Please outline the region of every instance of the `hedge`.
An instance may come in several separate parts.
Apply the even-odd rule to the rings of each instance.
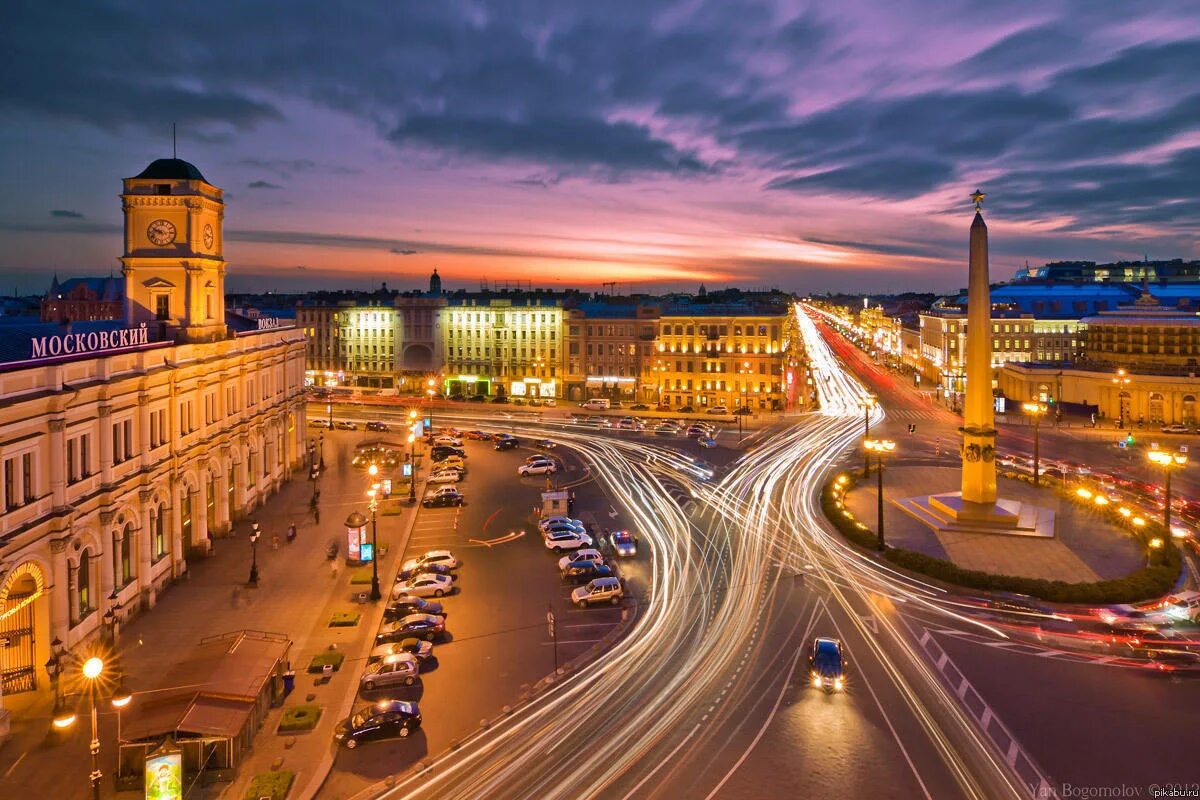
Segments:
[[[1147,522],[1145,536],[1160,536],[1165,544],[1161,554],[1161,564],[1147,565],[1124,577],[1094,582],[1076,583],[990,573],[962,568],[950,561],[903,548],[887,547],[883,556],[892,564],[948,583],[972,589],[1020,593],[1051,602],[1104,604],[1127,603],[1160,597],[1173,589],[1181,573],[1182,557],[1160,524]],[[842,493],[836,480],[831,480],[822,490],[821,505],[826,516],[844,537],[863,548],[877,549],[877,536],[840,507]],[[1115,524],[1124,521],[1112,506],[1095,508]],[[848,491],[855,483],[853,476],[847,476],[847,481],[840,488]]]
[[[294,772],[281,770],[276,772],[260,773],[254,777],[243,795],[244,800],[258,800],[263,797],[268,797],[274,800],[285,800],[294,779]]]
[[[277,730],[280,733],[305,731],[312,730],[316,725],[322,713],[321,706],[314,704],[305,704],[285,709],[281,717]]]

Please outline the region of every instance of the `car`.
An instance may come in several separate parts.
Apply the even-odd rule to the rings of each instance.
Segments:
[[[431,597],[439,598],[453,591],[454,581],[453,576],[424,573],[412,578],[396,582],[393,588],[392,595],[394,599],[402,595],[409,595],[417,597]]]
[[[613,605],[619,605],[624,595],[623,588],[618,578],[614,577],[598,577],[573,590],[571,594],[571,600],[577,607],[584,608],[599,603],[607,602]]]
[[[614,573],[610,566],[589,561],[581,561],[579,562],[571,562],[567,567],[560,570],[560,574],[563,582],[576,584],[583,583],[599,578],[613,577]]]
[[[565,532],[579,534],[587,533],[586,527],[583,523],[576,521],[570,522],[557,522],[549,524],[541,528],[542,534]]]
[[[454,456],[452,455],[435,461],[432,467],[435,470],[457,468],[462,470],[466,469],[465,460],[460,456]]]
[[[452,570],[458,569],[462,563],[449,549],[428,550],[422,555],[406,561],[402,564],[402,569],[410,569],[416,567],[437,565],[446,567]]]
[[[646,411],[650,410],[650,406],[646,404],[642,403],[638,403],[630,406],[630,410],[641,411]]]
[[[1185,591],[1168,596],[1164,600],[1162,608],[1163,613],[1173,621],[1194,620],[1200,617],[1200,592],[1192,591]]]
[[[704,428],[696,425],[692,425],[686,429],[685,433],[688,438],[710,438],[710,432]]]
[[[735,409],[731,414],[738,416],[744,416],[749,415],[753,412],[749,406],[744,405]]]
[[[654,434],[661,436],[677,436],[680,431],[679,427],[672,423],[661,423],[654,428]]]
[[[1054,610],[1042,602],[1028,595],[1010,592],[996,592],[983,599],[984,605],[988,608],[998,612],[1022,615],[1054,616]]]
[[[577,562],[587,561],[602,565],[604,561],[603,555],[597,550],[589,548],[579,550],[572,554],[560,558],[558,564],[559,570],[564,569],[572,563]]]
[[[517,470],[519,475],[523,477],[528,476],[553,474],[558,471],[557,465],[553,461],[544,460],[520,465]]]
[[[447,616],[440,602],[427,600],[416,596],[400,595],[393,598],[384,609],[384,621],[390,622],[414,613],[421,613]]]
[[[584,524],[581,520],[559,515],[555,515],[539,520],[538,525],[543,532],[553,525],[560,524],[566,524],[583,533],[586,529]]]
[[[611,532],[609,537],[610,543],[615,553],[621,557],[631,557],[637,555],[637,536],[628,530],[618,530]]]
[[[402,567],[397,574],[397,580],[406,580],[427,573],[433,575],[449,576],[453,577],[452,572],[452,568],[444,564],[421,564],[415,559],[410,562],[413,566],[406,568]]]
[[[482,394],[476,394],[466,398],[471,402],[486,402],[486,396]]]
[[[376,635],[375,640],[375,645],[400,641],[407,638],[423,638],[430,642],[445,630],[445,618],[438,615],[415,613],[393,622],[384,624]]]
[[[810,679],[814,688],[821,688],[828,692],[843,691],[845,684],[845,665],[840,641],[827,637],[816,637],[813,641],[809,657]]]
[[[612,420],[603,416],[593,415],[586,418],[585,424],[605,428],[611,428],[613,425]]]
[[[534,397],[535,398],[530,398],[527,402],[528,405],[532,407],[540,407],[543,405],[543,401],[541,399]]]
[[[671,411],[671,407],[669,403],[664,402],[660,402],[655,406],[655,410],[662,412],[667,412]]]
[[[556,400],[553,398],[545,398],[542,403],[547,407],[556,407]]]
[[[377,421],[366,422],[365,428],[367,431],[388,432],[390,429],[386,423]]]
[[[360,678],[360,690],[368,692],[373,691],[377,688],[386,688],[401,685],[410,686],[415,683],[419,674],[419,664],[417,658],[410,653],[403,652],[393,654],[373,664],[369,665]]]
[[[460,392],[456,392],[448,395],[446,399],[453,402],[460,402],[465,400],[466,398],[464,394]]]
[[[417,703],[410,701],[388,700],[373,704],[353,714],[336,726],[334,736],[337,742],[348,749],[354,749],[362,742],[394,737],[406,738],[421,726],[421,717]]]
[[[493,437],[491,434],[480,430],[473,430],[465,432],[465,438],[473,440],[489,440]]]
[[[588,534],[568,530],[549,531],[543,534],[544,542],[547,549],[560,551],[573,550],[583,547],[589,547],[594,543]]]
[[[463,445],[463,440],[457,437],[448,435],[438,435],[432,440],[435,447],[441,446],[460,447]]]
[[[699,446],[705,448],[715,448],[717,445],[716,441],[712,438],[708,437],[701,437],[697,439]]]
[[[624,430],[632,430],[641,431],[645,429],[645,425],[641,420],[630,417],[625,417],[618,421],[616,428]]]
[[[512,405],[517,406],[525,406],[527,401],[523,398],[519,397],[514,397],[509,401]]]
[[[684,405],[678,409],[678,412],[682,414],[690,414],[695,413],[695,408],[690,405]]]
[[[557,443],[548,439],[542,439],[535,442],[535,446],[540,449],[548,450],[557,449]]]
[[[509,399],[507,395],[499,395],[492,398],[490,402],[494,404],[504,404],[509,402]]]
[[[310,419],[308,422],[308,427],[313,428],[329,429],[333,427],[327,421],[318,419]]]
[[[376,663],[392,655],[403,653],[409,653],[416,657],[419,665],[435,657],[432,642],[409,637],[398,642],[391,642],[378,645],[371,650],[367,660],[368,665]]]
[[[1170,424],[1161,427],[1161,432],[1171,434],[1188,434],[1193,432],[1191,427],[1181,424]]]
[[[427,480],[429,483],[440,484],[448,484],[457,483],[463,477],[458,469],[437,470],[430,474]]]
[[[726,406],[715,406],[706,410],[705,414],[714,415],[728,415],[731,413]]]
[[[453,486],[441,486],[425,496],[422,501],[422,505],[427,508],[458,506],[462,506],[465,502],[465,497]]]
[[[502,451],[519,448],[519,441],[515,438],[507,438],[496,441],[494,448],[497,451]]]
[[[442,461],[449,457],[454,456],[466,459],[466,452],[461,448],[450,446],[436,446],[431,449],[431,458],[435,461]]]

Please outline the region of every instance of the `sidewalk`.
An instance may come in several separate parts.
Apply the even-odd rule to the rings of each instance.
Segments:
[[[310,733],[282,737],[274,732],[283,709],[273,709],[245,755],[234,783],[189,790],[188,798],[241,798],[251,778],[278,763],[297,774],[290,797],[312,797],[332,762],[332,726],[347,714],[356,690],[360,663],[367,653],[384,606],[358,605],[354,598],[371,587],[350,584],[352,571],[345,567],[345,519],[352,510],[366,511],[365,476],[350,468],[350,456],[360,435],[348,433],[325,436],[326,469],[321,481],[321,524],[316,526],[307,510],[313,487],[299,473],[258,511],[236,524],[233,537],[217,539],[212,557],[189,565],[189,577],[163,594],[155,608],[139,616],[120,632],[118,648],[129,687],[135,694],[127,715],[138,705],[138,692],[157,688],[166,661],[185,656],[204,637],[244,628],[284,633],[292,640],[291,662],[296,674],[296,687],[282,708],[313,701],[323,707],[319,725]],[[33,796],[71,798],[87,795],[90,728],[85,714],[65,736],[50,734],[53,694],[47,690],[5,698],[6,706],[13,709],[13,736],[0,753],[0,797]],[[378,516],[379,543],[389,553],[380,563],[380,582],[387,593],[416,510],[406,506],[401,514]],[[142,792],[114,792],[117,717],[104,700],[99,710],[103,798],[133,798]],[[328,684],[319,687],[305,670],[311,657],[334,644],[347,659]],[[258,589],[246,587],[252,555],[247,536],[251,519],[259,522],[263,531],[257,552],[260,577]],[[333,611],[361,611],[357,627],[328,628]],[[333,579],[324,549],[331,538],[339,541],[339,570]],[[297,542],[287,545],[285,531],[293,520],[298,526]],[[279,549],[272,549],[272,537],[279,536]]]

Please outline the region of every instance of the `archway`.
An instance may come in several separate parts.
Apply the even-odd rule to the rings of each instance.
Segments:
[[[430,347],[420,344],[414,344],[405,348],[403,359],[405,370],[427,370],[432,368],[433,364],[433,355]]]
[[[0,649],[0,689],[4,694],[32,691],[37,688],[38,668],[49,656],[48,632],[49,628],[49,613],[45,572],[36,562],[26,561],[13,568],[4,578],[0,588]]]
[[[1194,395],[1185,395],[1182,400],[1182,423],[1192,425],[1196,424],[1196,399]]]
[[[1162,423],[1164,419],[1164,402],[1163,395],[1159,393],[1151,393],[1149,397],[1148,414],[1149,422],[1153,424]]]

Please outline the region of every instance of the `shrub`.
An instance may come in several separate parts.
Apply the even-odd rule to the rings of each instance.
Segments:
[[[1166,542],[1158,564],[1148,564],[1124,577],[1093,582],[1075,583],[990,573],[962,568],[948,560],[901,548],[888,547],[884,555],[892,564],[957,586],[980,590],[1015,592],[1051,602],[1097,604],[1129,603],[1161,596],[1172,590],[1181,572],[1182,559],[1178,550],[1164,534],[1163,525],[1148,521],[1138,539],[1157,536]],[[830,481],[822,491],[821,503],[823,512],[838,531],[855,545],[876,550],[878,540],[874,533],[864,530],[837,505],[843,494],[836,481]],[[1111,504],[1103,507],[1090,506],[1112,524],[1122,524],[1125,520]],[[1075,501],[1075,495],[1059,486],[1056,492]],[[849,475],[844,487],[847,492],[857,481]]]
[[[338,671],[345,658],[344,653],[332,651],[326,651],[313,656],[306,670],[311,673],[320,673],[325,665],[332,665],[334,671]]]
[[[294,779],[294,772],[281,770],[276,772],[260,773],[254,777],[243,795],[244,800],[258,800],[262,797],[269,797],[273,800],[285,800]]]
[[[298,705],[284,710],[277,730],[281,733],[303,731],[308,731],[315,727],[322,713],[321,707],[315,704]]]
[[[340,611],[333,614],[329,623],[329,627],[352,627],[357,625],[361,615],[357,612],[350,612]]]

